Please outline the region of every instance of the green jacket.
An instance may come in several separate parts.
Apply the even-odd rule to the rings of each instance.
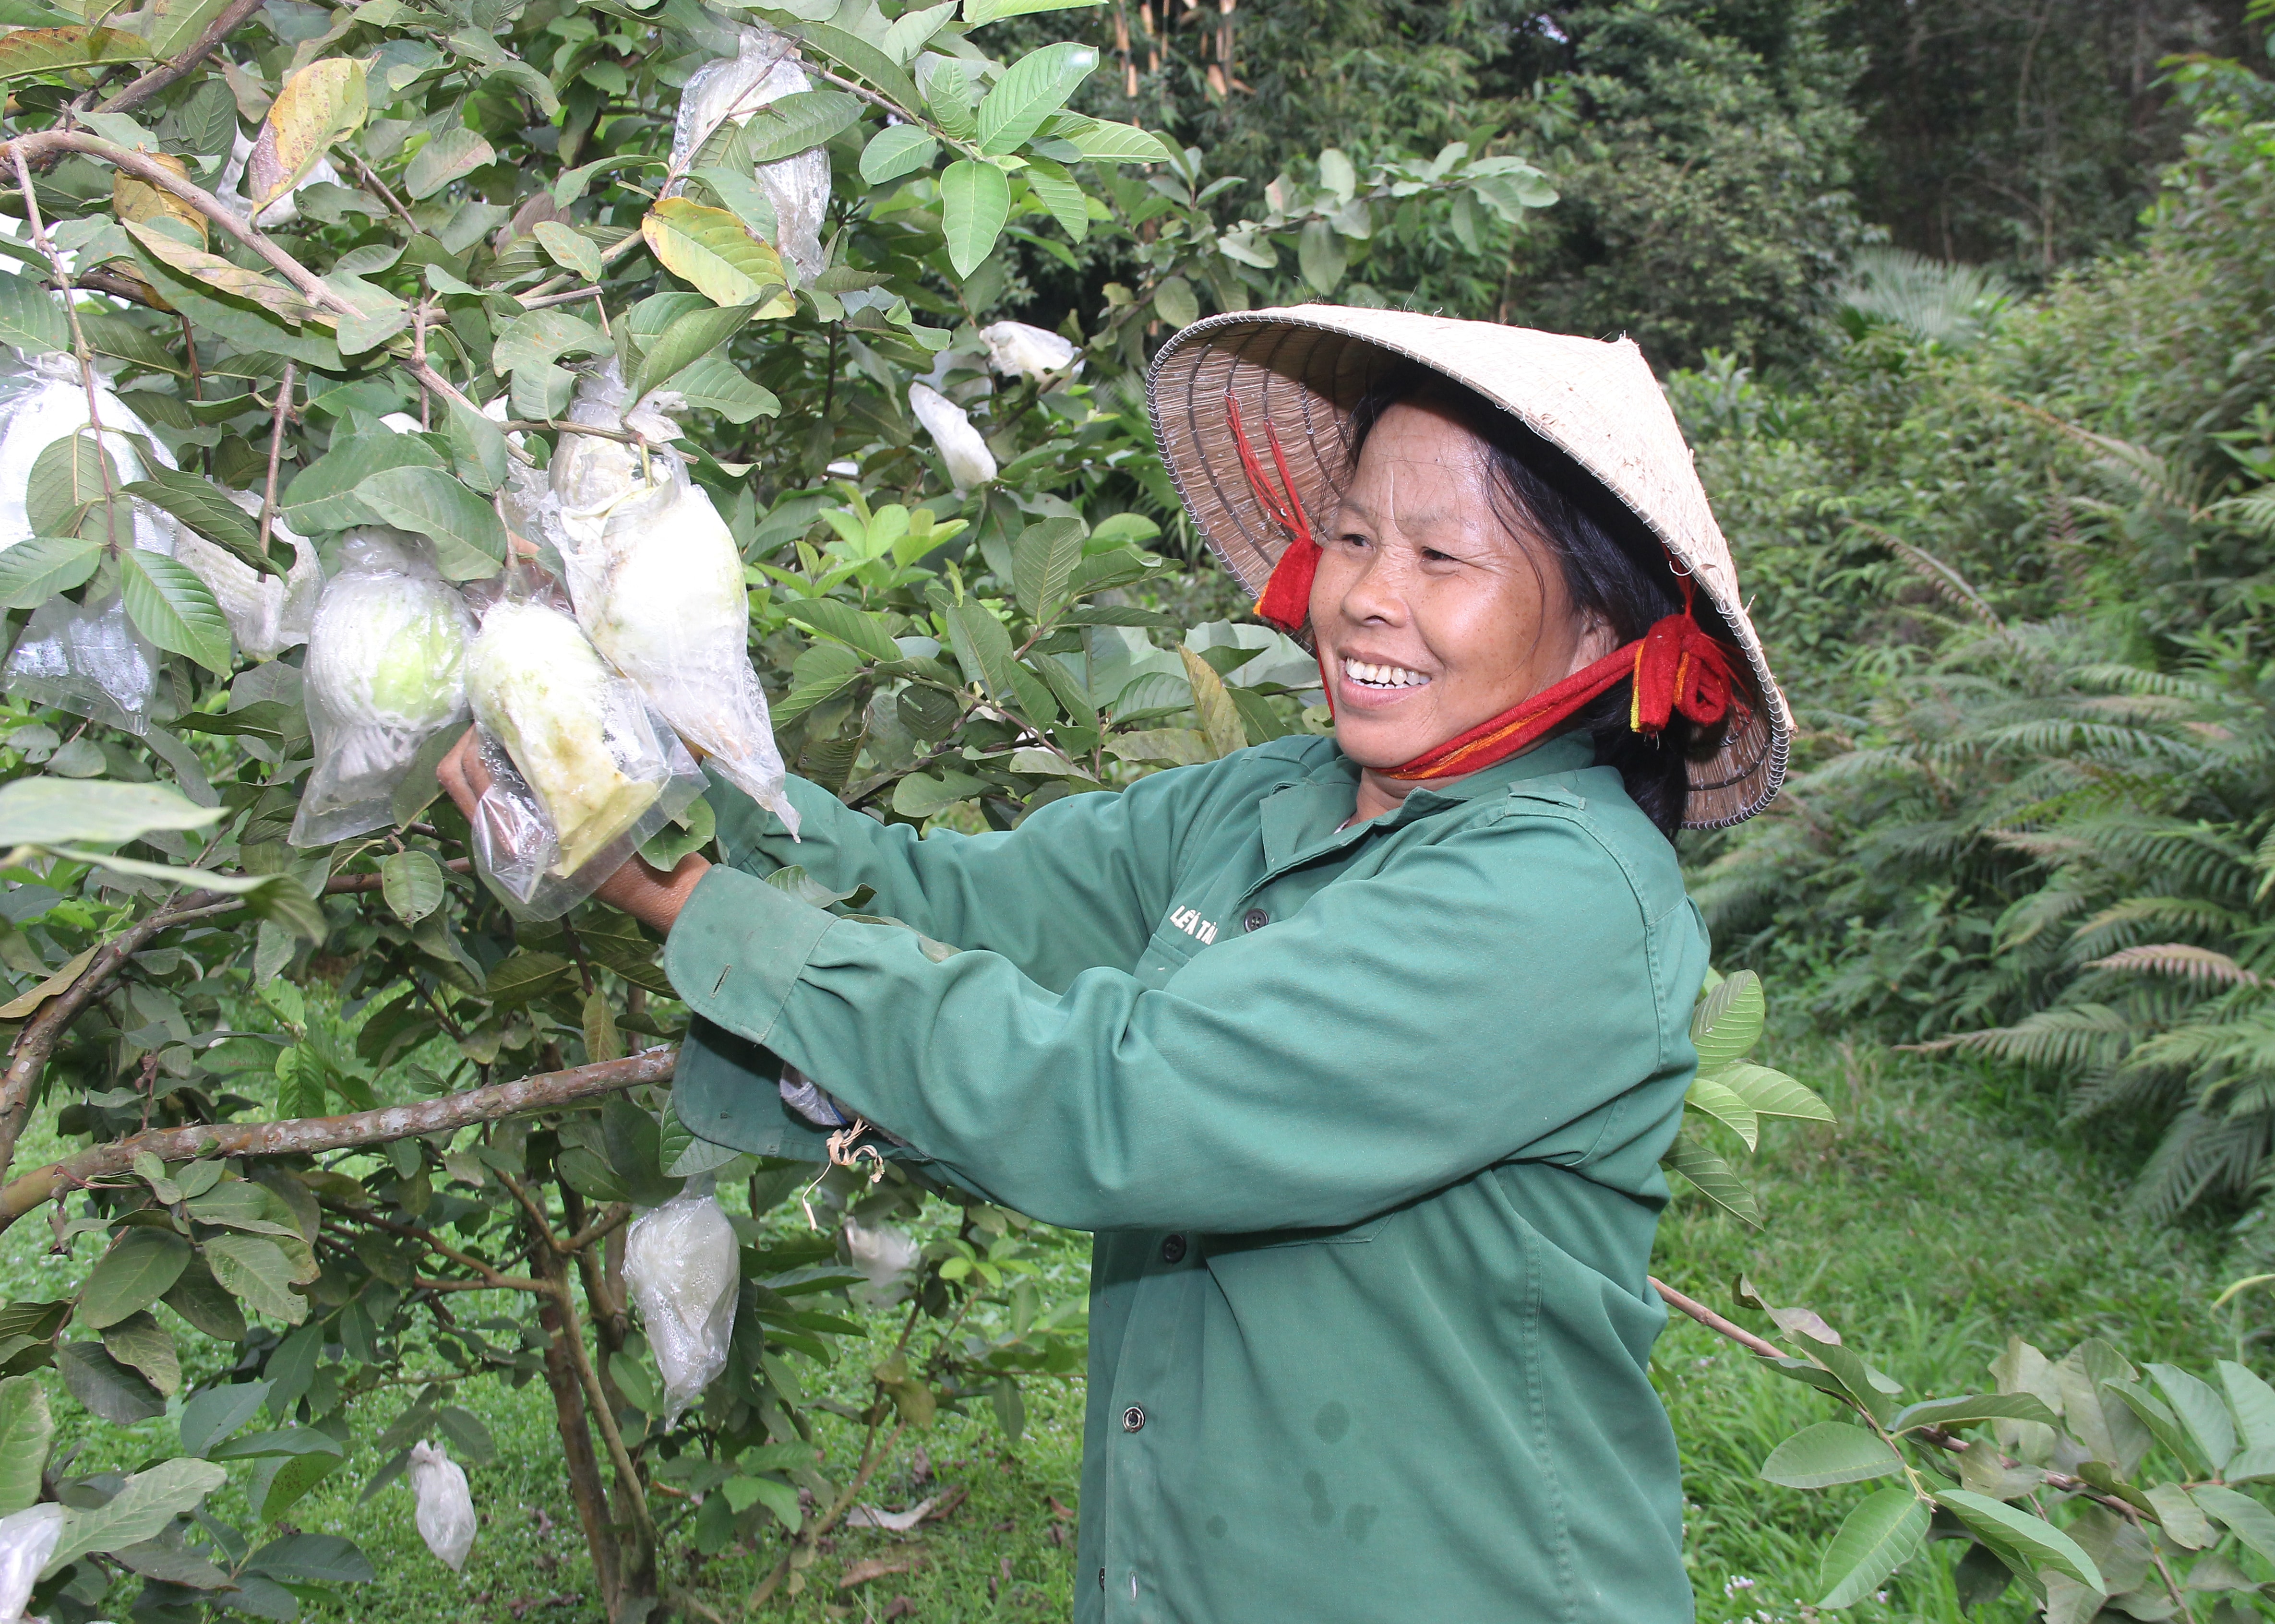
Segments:
[[[723,865],[701,881],[669,937],[665,966],[699,1019],[682,1072],[713,1116],[780,1130],[775,1086],[752,1068],[763,1044],[966,1185],[1025,1213],[1095,1234],[1076,1618],[1186,1624],[1674,1623],[1690,1619],[1676,1448],[1646,1367],[1666,1312],[1646,1280],[1667,1147],[1696,1061],[1687,1022],[1707,963],[1707,939],[1668,844],[1579,740],[1557,740],[1349,830],[1357,772],[1326,738],[1292,738],[1042,807],[1012,833],[918,839],[793,780],[804,842],[742,797],[717,795]],[[794,861],[835,888],[874,888],[873,910],[970,951],[936,959],[912,931],[835,918],[752,876]],[[689,1120],[696,1130],[737,1144],[737,1123]]]

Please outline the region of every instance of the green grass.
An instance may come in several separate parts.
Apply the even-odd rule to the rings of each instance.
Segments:
[[[2104,1334],[2135,1357],[2171,1357],[2193,1366],[2234,1349],[2234,1326],[2209,1302],[2246,1265],[2228,1235],[2145,1228],[2120,1212],[2121,1168],[2057,1127],[2029,1094],[2002,1103],[1976,1074],[1957,1066],[1804,1039],[1772,1046],[1775,1060],[1825,1091],[1843,1119],[1834,1130],[1775,1125],[1752,1172],[1771,1218],[1758,1235],[1685,1200],[1667,1218],[1655,1267],[1663,1279],[1726,1311],[1742,1271],[1772,1300],[1814,1307],[1916,1395],[1981,1389],[1986,1364],[2013,1332],[2058,1355],[2084,1334]],[[902,1597],[922,1620],[1057,1619],[1070,1612],[1074,1529],[1050,1505],[1076,1506],[1082,1392],[1075,1381],[1033,1390],[1025,1436],[1012,1449],[984,1405],[905,1443],[865,1498],[889,1508],[959,1485],[968,1495],[948,1519],[906,1540],[873,1531],[840,1533],[811,1571],[806,1592],[768,1615],[802,1620],[884,1619]],[[549,1395],[535,1382],[518,1392],[486,1383],[464,1395],[496,1435],[501,1463],[472,1474],[483,1525],[465,1575],[454,1577],[427,1554],[412,1525],[412,1493],[399,1484],[358,1507],[369,1454],[293,1509],[299,1527],[354,1536],[380,1567],[380,1582],[353,1591],[344,1618],[441,1624],[512,1619],[517,1605],[532,1624],[587,1624],[601,1618],[581,1536],[558,1470]],[[1754,1469],[1788,1431],[1833,1413],[1824,1399],[1757,1369],[1750,1356],[1678,1318],[1653,1361],[1683,1449],[1689,1564],[1704,1624],[1812,1619],[1818,1551],[1862,1488],[1806,1494],[1761,1483]],[[692,1562],[684,1531],[669,1541],[669,1576],[730,1619],[780,1546]],[[53,1395],[64,1441],[87,1440],[82,1461],[128,1466],[171,1440],[168,1420],[125,1433],[88,1419],[57,1386]],[[1960,1620],[1942,1566],[1846,1614],[1863,1624]],[[37,1220],[18,1226],[0,1249],[0,1279],[11,1295],[32,1295],[64,1271],[38,1257],[49,1235]],[[840,1591],[838,1577],[862,1559],[922,1552],[923,1565]],[[856,1428],[821,1417],[830,1476],[844,1480],[861,1443]],[[849,1347],[816,1386],[850,1401],[871,1359]],[[402,1400],[386,1392],[363,1399],[354,1417],[359,1440],[384,1428]],[[1977,1616],[1985,1624],[2019,1624],[2024,1614],[2014,1597]],[[876,1315],[873,1357],[888,1349],[899,1315]]]

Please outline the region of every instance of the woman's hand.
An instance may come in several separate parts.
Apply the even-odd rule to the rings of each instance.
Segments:
[[[711,865],[704,857],[691,852],[667,873],[635,855],[594,890],[594,895],[666,936],[698,882]],[[475,729],[471,727],[437,767],[438,781],[471,824],[478,803],[493,781],[480,758]]]

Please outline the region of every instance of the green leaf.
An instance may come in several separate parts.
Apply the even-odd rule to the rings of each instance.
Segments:
[[[2206,1513],[2222,1523],[2245,1545],[2270,1561],[2275,1561],[2275,1515],[2257,1499],[2235,1489],[2210,1484],[2192,1491],[2195,1502]]]
[[[450,403],[444,427],[457,475],[477,491],[494,493],[506,483],[511,456],[503,431],[489,418],[456,400]]]
[[[71,347],[67,320],[55,296],[34,276],[0,276],[0,342],[31,354],[59,352]]]
[[[1106,121],[1093,121],[1075,132],[1068,138],[1087,160],[1109,162],[1175,162],[1179,155],[1159,137],[1135,125]]]
[[[1172,276],[1164,278],[1153,290],[1153,301],[1156,313],[1173,328],[1181,329],[1199,319],[1199,308],[1197,296],[1190,283],[1183,276]]]
[[[164,1414],[166,1401],[139,1371],[118,1362],[97,1341],[62,1343],[56,1350],[56,1363],[68,1391],[89,1411],[115,1424],[127,1426]]]
[[[872,661],[898,662],[903,656],[881,618],[843,601],[830,599],[792,600],[779,606],[790,621],[847,645]]]
[[[2093,1560],[2073,1538],[2044,1520],[1982,1494],[1958,1489],[1936,1490],[1935,1499],[1993,1549],[2019,1553],[2031,1572],[2048,1567],[2095,1591],[2105,1590],[2102,1576]]]
[[[761,1504],[794,1535],[802,1524],[803,1513],[797,1488],[769,1477],[737,1477],[729,1478],[722,1487],[730,1507],[739,1514],[752,1503]]]
[[[94,1509],[67,1508],[60,1537],[42,1574],[52,1575],[89,1552],[107,1552],[155,1538],[178,1516],[194,1509],[228,1478],[222,1468],[202,1460],[178,1456],[127,1477],[110,1501]]]
[[[596,326],[564,308],[552,308],[520,313],[500,325],[491,352],[491,366],[500,374],[540,368],[569,355],[605,355],[614,353],[613,342]]]
[[[341,1468],[344,1461],[339,1453],[312,1452],[275,1458],[273,1466],[266,1469],[266,1483],[258,1474],[254,1480],[261,1521],[272,1523],[319,1484]]]
[[[752,167],[779,162],[822,146],[858,121],[864,104],[856,97],[836,89],[822,88],[780,96],[760,110],[745,127],[742,139],[740,159]]]
[[[1841,1422],[1822,1422],[1808,1427],[1781,1441],[1763,1463],[1757,1474],[1766,1481],[1792,1488],[1816,1489],[1889,1475],[1901,1469],[1902,1460],[1886,1443],[1867,1429]]]
[[[797,306],[786,294],[790,277],[775,248],[753,238],[734,213],[698,204],[682,197],[661,200],[642,221],[642,235],[659,262],[721,306],[758,304],[759,319],[775,319],[793,313]]]
[[[1818,1605],[1826,1609],[1843,1609],[1871,1595],[1886,1579],[1919,1550],[1931,1522],[1930,1513],[1908,1487],[1895,1485],[1874,1492],[1851,1510],[1823,1555],[1819,1580],[1826,1593]]]
[[[751,318],[754,307],[746,305],[697,309],[671,321],[642,358],[631,382],[630,396],[636,401],[668,381],[731,338]]]
[[[0,37],[0,80],[34,75],[84,71],[148,60],[151,53],[144,41],[133,34],[105,28],[66,27],[22,30]]]
[[[358,492],[363,481],[386,470],[414,466],[442,470],[445,465],[442,456],[421,434],[388,433],[334,438],[329,451],[296,477],[283,496],[283,517],[294,530],[304,534],[385,522],[361,502]]]
[[[1903,1408],[1895,1416],[1892,1430],[1904,1431],[1931,1426],[1951,1428],[1992,1420],[2014,1420],[2051,1426],[2060,1425],[2060,1418],[2036,1395],[2020,1392],[2002,1394],[1974,1395],[1927,1401]]]
[[[438,564],[445,580],[480,579],[498,571],[507,555],[504,527],[493,508],[451,475],[438,469],[413,466],[390,469],[370,476],[355,488],[355,499],[388,523],[429,537],[435,543]]]
[[[865,148],[858,166],[864,181],[872,185],[879,185],[930,166],[939,150],[939,142],[922,124],[904,124],[887,127],[872,138]]]
[[[79,537],[33,536],[0,552],[0,607],[18,610],[35,609],[57,594],[76,588],[92,577],[104,557],[102,542]]]
[[[578,1145],[562,1152],[556,1164],[564,1182],[589,1200],[615,1203],[629,1200],[629,1192],[624,1183],[601,1157],[586,1148]]]
[[[1701,1073],[1711,1073],[1742,1058],[1758,1041],[1765,1018],[1765,1002],[1759,977],[1750,971],[1742,971],[1724,979],[1701,1000],[1692,1016],[1691,1036],[1699,1055],[1698,1067]]]
[[[99,1260],[82,1289],[76,1321],[87,1329],[98,1330],[124,1320],[162,1297],[180,1278],[193,1252],[190,1242],[172,1231],[147,1226],[126,1229]]]
[[[260,1235],[231,1233],[213,1236],[203,1243],[203,1254],[216,1282],[256,1311],[298,1326],[307,1317],[308,1300],[291,1289],[293,1269],[276,1242]]]
[[[95,448],[95,436],[89,429],[80,428],[49,442],[34,459],[24,494],[27,521],[36,533],[56,535],[72,533],[80,528],[79,518],[90,507],[106,501],[109,482],[117,480],[115,469],[107,473],[103,457]],[[122,523],[119,540],[131,537],[131,529]]]
[[[1298,238],[1298,267],[1304,280],[1322,297],[1331,296],[1344,277],[1349,254],[1341,234],[1325,219],[1311,219],[1304,225]]]
[[[1712,1078],[1696,1076],[1686,1091],[1685,1103],[1737,1133],[1750,1152],[1758,1147],[1758,1116],[1742,1097]]]
[[[413,849],[393,853],[381,862],[382,888],[385,903],[407,925],[414,924],[439,907],[446,894],[442,869],[427,851]]]
[[[1180,646],[1178,651],[1191,688],[1193,710],[1200,728],[1219,759],[1246,747],[1246,730],[1219,674],[1199,653],[1188,647]]]
[[[1087,201],[1080,187],[1064,166],[1048,158],[1031,156],[1024,173],[1028,184],[1069,238],[1077,244],[1085,240],[1090,224]]]
[[[493,1001],[503,1005],[527,1002],[542,994],[565,978],[571,967],[570,959],[551,953],[525,949],[513,953],[490,971],[486,995]]]
[[[2235,1429],[2226,1402],[2218,1392],[2197,1378],[2166,1363],[2150,1363],[2147,1368],[2213,1473],[2218,1476],[2235,1450]]]
[[[155,467],[147,479],[123,486],[125,494],[141,498],[165,511],[199,535],[218,546],[259,572],[281,576],[290,566],[289,557],[280,562],[261,550],[257,518],[237,506],[213,482],[189,472]],[[289,554],[289,548],[278,545],[277,551]]]
[[[188,657],[215,674],[225,674],[232,668],[229,625],[209,588],[188,566],[162,555],[131,547],[120,548],[116,554],[126,614],[138,630],[157,647]]]
[[[2275,1447],[2275,1389],[2241,1364],[2224,1359],[2217,1366],[2226,1394],[2243,1444],[2248,1448]]]
[[[436,1411],[437,1424],[454,1446],[457,1457],[465,1463],[480,1467],[494,1464],[497,1455],[495,1445],[488,1430],[478,1417],[466,1409],[454,1406],[443,1406]]]
[[[1163,761],[1173,765],[1193,765],[1216,759],[1207,736],[1194,728],[1140,729],[1115,736],[1107,742],[1107,752],[1120,760],[1137,762]]]
[[[1678,1133],[1661,1164],[1681,1174],[1706,1198],[1747,1225],[1759,1228],[1762,1218],[1758,1204],[1751,1191],[1723,1159],[1686,1133]]]
[[[495,161],[495,154],[488,142],[474,130],[462,126],[447,130],[429,140],[411,160],[404,177],[404,188],[413,200],[425,198],[466,174]]]
[[[1017,664],[1007,630],[994,614],[979,602],[970,602],[948,608],[944,614],[950,641],[968,679],[981,683],[998,703],[1015,706],[1019,696],[1014,675]]]
[[[2185,1488],[2174,1484],[2159,1484],[2150,1486],[2145,1493],[2167,1538],[2188,1550],[2202,1550],[2217,1543],[2220,1536]]]
[[[247,1327],[235,1299],[215,1281],[203,1258],[194,1261],[162,1300],[196,1330],[220,1341],[234,1343],[243,1339]]]
[[[208,1454],[213,1446],[238,1430],[256,1414],[269,1394],[270,1384],[263,1380],[208,1387],[186,1401],[178,1421],[183,1447],[197,1456]]]
[[[1812,1091],[1785,1074],[1746,1061],[1730,1061],[1714,1071],[1712,1080],[1737,1095],[1759,1116],[1772,1116],[1832,1123],[1837,1120],[1829,1107]]]
[[[0,1516],[9,1515],[38,1502],[42,1493],[42,1471],[47,1461],[55,1429],[45,1392],[36,1378],[26,1374],[0,1383]]]
[[[981,102],[978,113],[980,151],[986,155],[1007,155],[1032,137],[1046,118],[1062,108],[1098,64],[1098,51],[1092,47],[1062,41],[1027,53],[1006,71]]]
[[[140,1371],[162,1394],[170,1395],[181,1388],[181,1371],[178,1353],[172,1338],[148,1312],[140,1312],[114,1325],[102,1332],[103,1347],[120,1363]]]
[[[1014,541],[1012,548],[1015,597],[1022,612],[1039,625],[1049,625],[1069,596],[1075,572],[1083,557],[1086,528],[1079,519],[1058,517],[1028,525]]]
[[[943,226],[950,261],[959,276],[970,276],[989,256],[1009,216],[1010,200],[1009,180],[1003,171],[994,165],[964,158],[949,165],[940,179]]]
[[[964,20],[967,27],[976,27],[1007,18],[1061,10],[1085,8],[1104,4],[1104,0],[964,0]]]
[[[153,831],[199,829],[222,817],[221,809],[199,806],[174,789],[161,784],[133,784],[94,781],[68,782],[47,777],[20,779],[0,787],[0,847],[78,840],[100,842],[125,842]]]
[[[895,786],[892,808],[903,816],[920,820],[931,817],[948,806],[979,797],[987,787],[983,781],[964,774],[947,770],[940,774],[916,774],[904,777]]]
[[[745,424],[760,416],[779,416],[782,403],[774,393],[753,381],[722,353],[704,356],[666,381],[664,388],[683,397],[690,407],[716,412],[736,425]]]
[[[915,86],[898,64],[881,49],[847,32],[827,24],[801,22],[797,29],[807,44],[841,64],[895,102],[903,110],[913,114],[921,103]]]
[[[262,1545],[245,1562],[245,1571],[283,1580],[297,1580],[319,1583],[367,1583],[376,1580],[375,1567],[351,1541],[337,1535],[292,1534]]]
[[[582,277],[587,283],[598,283],[603,276],[604,267],[599,246],[593,239],[559,221],[543,221],[533,226],[533,233],[540,245],[556,263]]]

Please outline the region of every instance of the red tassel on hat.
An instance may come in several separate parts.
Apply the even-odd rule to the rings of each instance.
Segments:
[[[1259,618],[1284,631],[1294,632],[1308,620],[1310,595],[1321,551],[1293,482],[1275,428],[1266,422],[1267,441],[1279,476],[1279,487],[1274,487],[1244,431],[1238,404],[1229,389],[1224,397],[1240,460],[1252,493],[1266,515],[1289,537],[1289,546],[1279,559],[1254,609]]]

